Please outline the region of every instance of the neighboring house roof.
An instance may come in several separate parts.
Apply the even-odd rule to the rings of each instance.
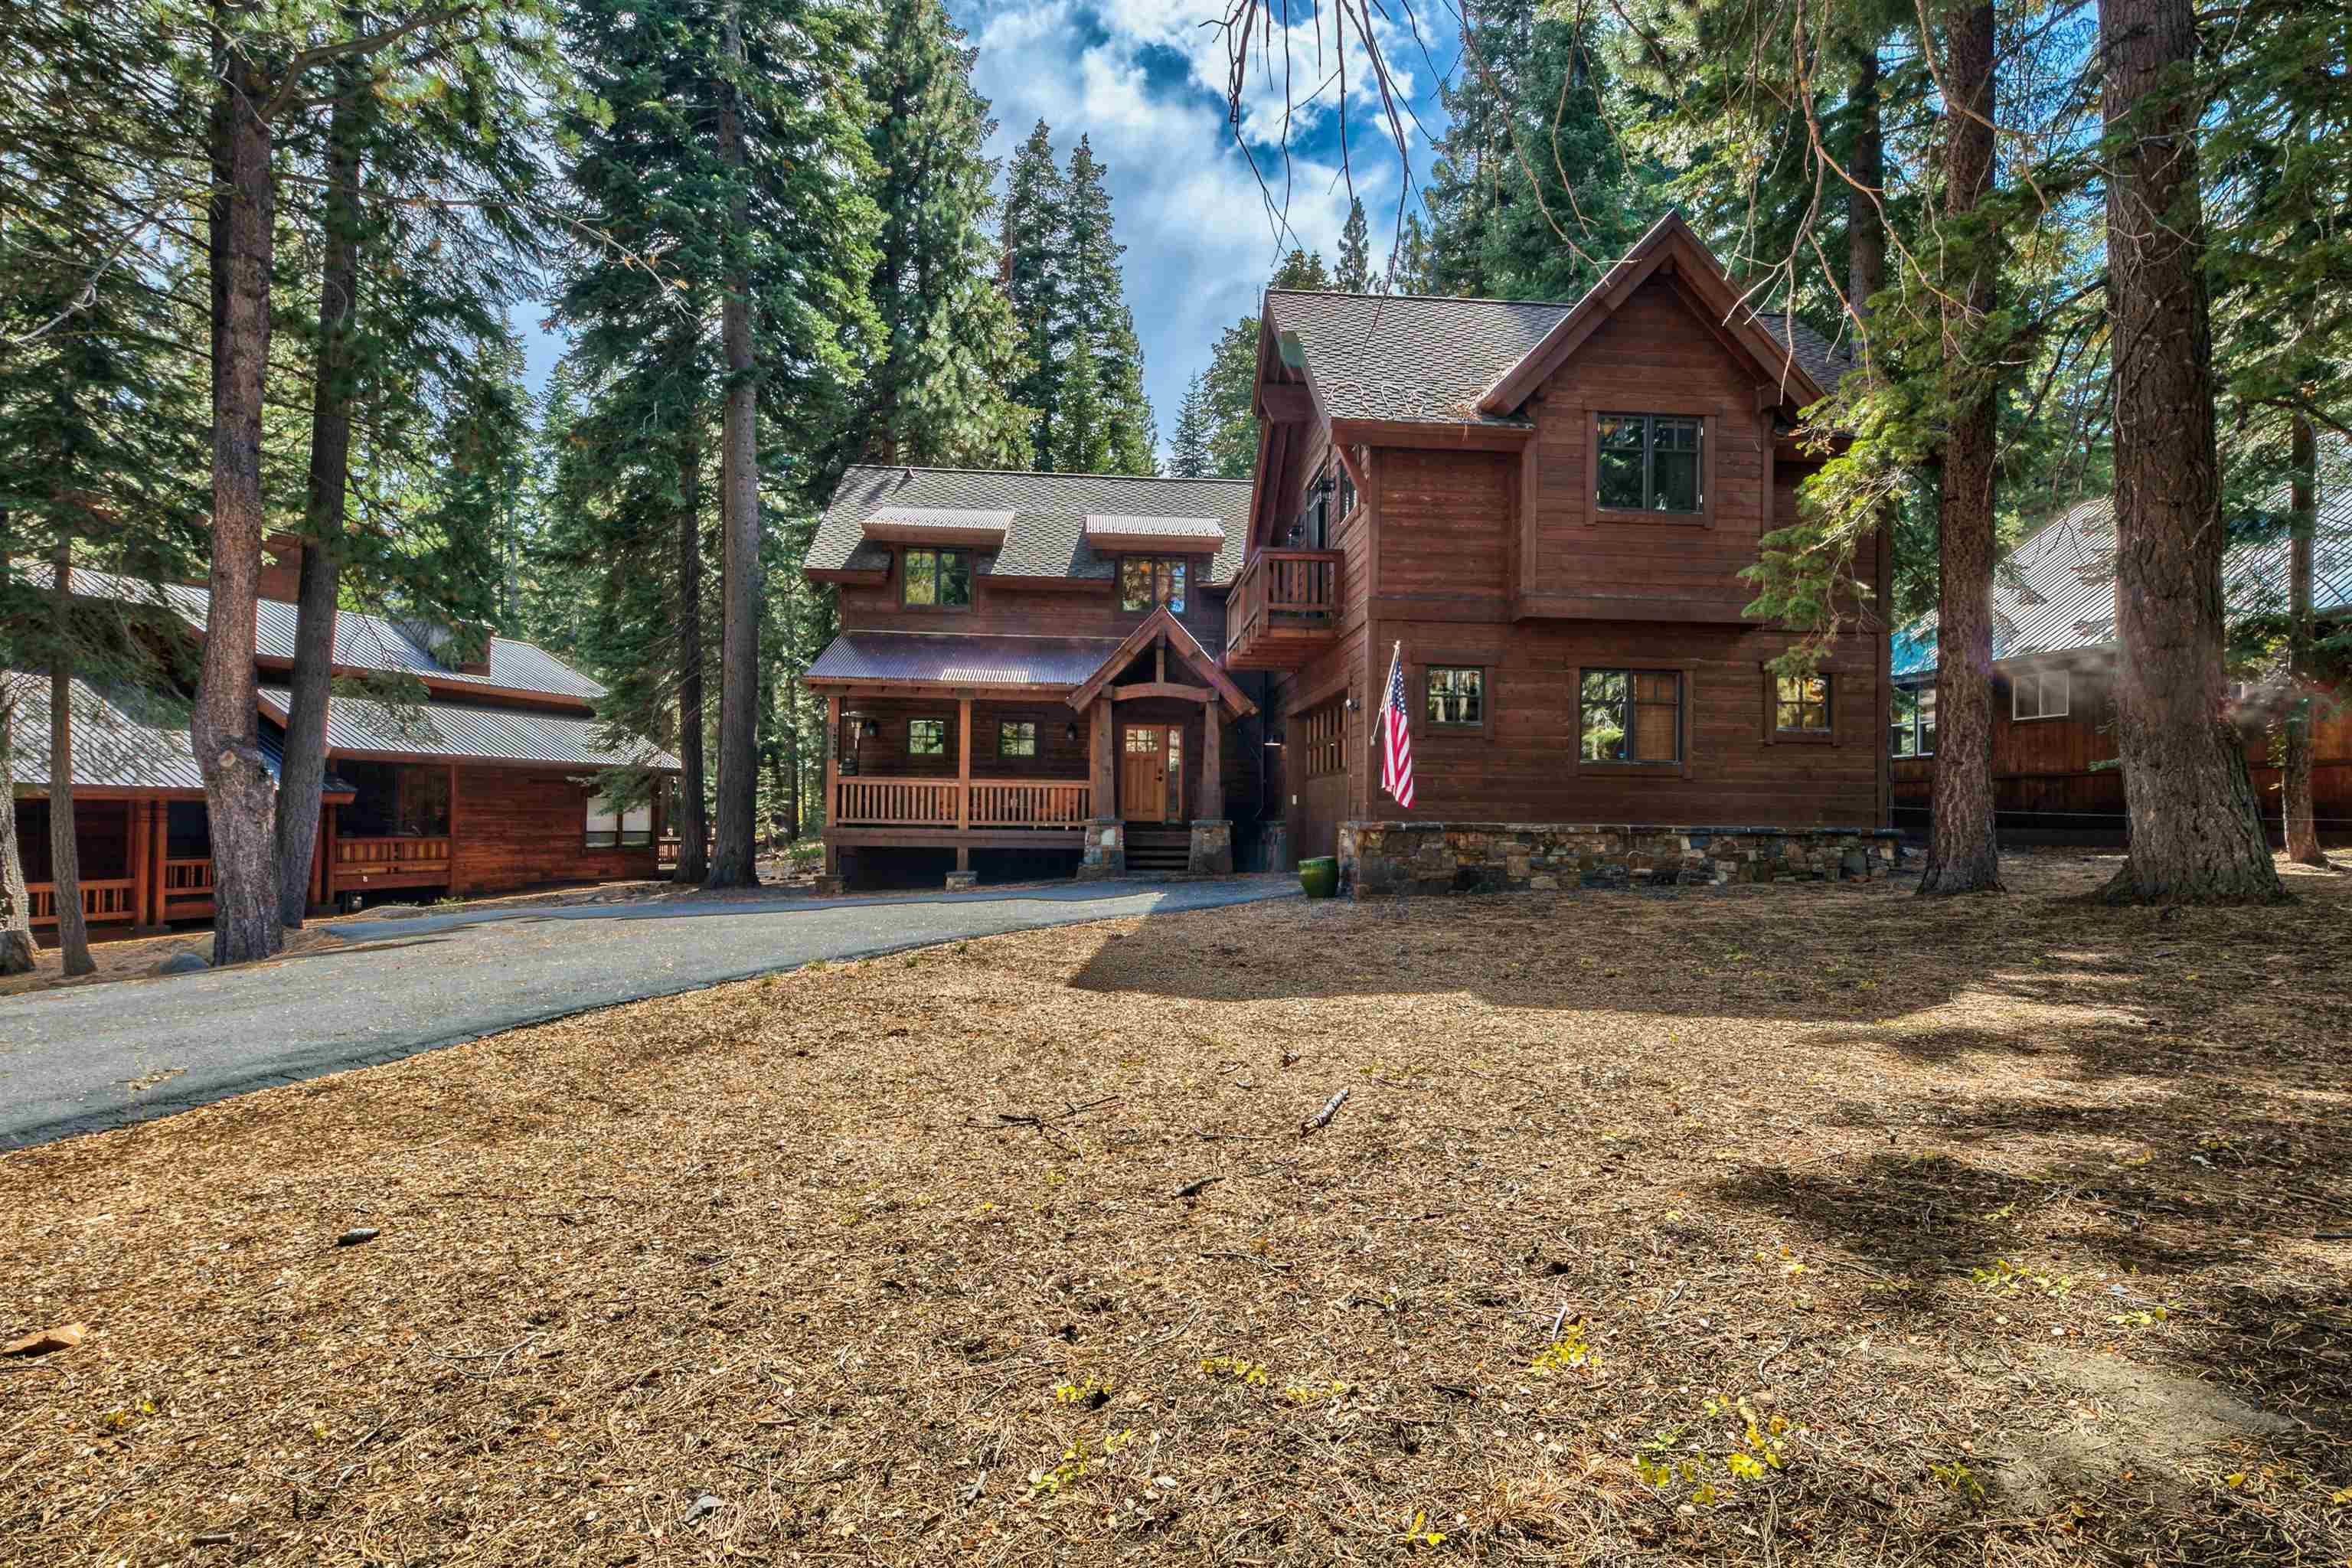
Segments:
[[[1996,661],[2104,647],[2115,642],[2114,529],[2111,500],[2099,498],[2080,503],[2021,542],[1996,573],[1993,593],[1993,654]],[[2231,546],[2224,559],[2224,595],[2232,617],[2284,609],[2290,544],[2283,535]],[[2314,608],[2318,614],[2352,609],[2352,485],[2323,496],[2314,561]],[[1937,616],[1932,611],[1891,633],[1892,673],[1895,679],[1924,677],[1937,668]],[[2284,509],[2283,493],[2271,503]]]
[[[91,789],[202,790],[205,782],[188,738],[186,704],[134,688],[102,686],[77,679],[72,684],[74,786]],[[0,670],[0,678],[11,682],[15,700],[8,762],[11,780],[17,786],[46,790],[51,783],[49,681],[46,675]],[[281,733],[275,726],[264,724],[259,734],[260,748],[272,778],[278,778],[281,760]],[[323,783],[325,794],[349,793],[351,784],[330,773]]]
[[[333,695],[329,703],[327,742],[331,752],[402,753],[461,761],[678,770],[677,759],[646,742],[636,742],[617,747],[606,743],[604,726],[593,718],[480,707],[437,701],[405,710],[373,700]],[[264,686],[259,692],[263,713],[281,723],[285,721],[289,694],[286,688]]]
[[[1244,480],[869,466],[849,468],[819,523],[804,565],[812,571],[880,570],[889,566],[890,550],[866,538],[868,518],[899,519],[936,510],[1006,511],[1012,514],[1002,548],[979,559],[977,573],[996,577],[1111,579],[1115,560],[1087,543],[1087,517],[1214,519],[1223,533],[1208,581],[1213,586],[1230,583],[1243,558],[1252,486]]]
[[[347,609],[338,613],[332,663],[341,668],[411,676],[440,682],[544,693],[589,702],[604,695],[604,687],[532,643],[492,636],[486,656],[487,673],[470,674],[452,670],[392,618]],[[78,593],[128,603],[158,603],[199,633],[209,620],[209,594],[205,588],[179,584],[154,584],[115,574],[77,567],[72,580]],[[264,598],[257,606],[257,651],[259,657],[290,661],[294,658],[298,613],[295,605]]]
[[[949,682],[961,685],[1076,687],[1089,679],[1119,643],[1118,639],[856,631],[838,636],[809,668],[804,679],[813,682],[856,680]]]

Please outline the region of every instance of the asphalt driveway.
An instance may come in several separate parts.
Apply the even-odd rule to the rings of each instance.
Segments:
[[[830,961],[1018,930],[1296,896],[1296,882],[1267,877],[1161,884],[1108,882],[1029,890],[660,906],[595,906],[496,910],[338,924],[347,944],[261,965],[34,994],[0,1002],[0,1149],[156,1118],[248,1090],[394,1059],[572,1013]]]

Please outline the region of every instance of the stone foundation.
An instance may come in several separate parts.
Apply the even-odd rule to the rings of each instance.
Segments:
[[[945,891],[971,890],[978,886],[978,873],[971,870],[949,871],[945,878]]]
[[[1076,879],[1086,880],[1122,878],[1127,870],[1123,822],[1114,819],[1092,819],[1085,830],[1082,860],[1076,873]]]
[[[1342,882],[1355,896],[1570,889],[1581,887],[1703,886],[1778,881],[1868,881],[1889,876],[1896,862],[1899,834],[1892,828],[1714,826],[1353,821],[1339,825],[1339,856]]]
[[[1188,870],[1194,875],[1230,875],[1234,868],[1231,821],[1224,819],[1203,819],[1192,822],[1190,829],[1190,848]]]

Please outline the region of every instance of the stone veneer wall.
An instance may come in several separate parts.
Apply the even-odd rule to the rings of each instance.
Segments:
[[[1190,873],[1202,875],[1229,875],[1234,869],[1231,821],[1224,819],[1200,819],[1191,823],[1188,867]]]
[[[1898,831],[1865,828],[1349,821],[1339,827],[1339,858],[1343,883],[1358,897],[1415,893],[1482,892],[1634,885],[1714,885],[1794,880],[1872,880],[1885,878],[1896,865]]]
[[[1078,880],[1116,879],[1125,876],[1126,863],[1123,823],[1118,818],[1097,819],[1089,822],[1084,833],[1082,860],[1075,877]]]

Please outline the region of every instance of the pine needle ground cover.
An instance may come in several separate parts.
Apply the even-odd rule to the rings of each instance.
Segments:
[[[1253,906],[980,940],[613,1010],[0,1159],[0,1334],[88,1326],[70,1348],[0,1359],[0,1556],[13,1563],[2343,1563],[2352,1550],[2352,1028],[2348,876],[2298,876],[2293,910],[2099,910],[2063,901],[2110,868],[2068,858],[2011,868],[2011,897],[1927,903],[1882,889],[1812,888]]]

